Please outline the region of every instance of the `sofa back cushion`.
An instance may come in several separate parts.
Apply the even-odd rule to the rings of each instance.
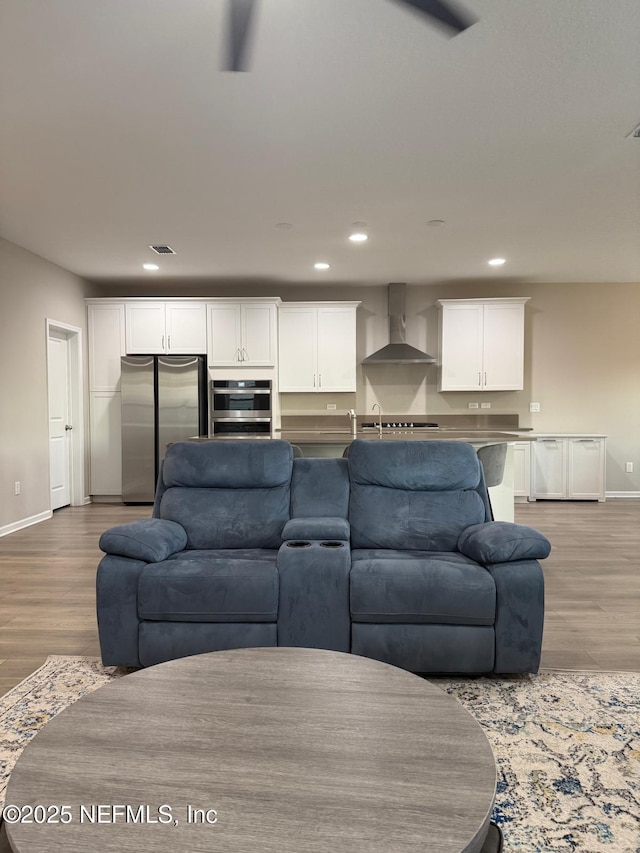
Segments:
[[[347,460],[342,458],[307,458],[301,457],[293,460],[291,502],[291,517],[347,517],[349,501],[349,477]]]
[[[479,461],[472,446],[464,442],[448,441],[375,441],[358,439],[352,443],[348,459],[351,487],[349,514],[352,548],[382,548],[433,551],[455,551],[459,534],[469,525],[481,523],[487,519],[482,493],[484,488]]]
[[[169,447],[163,463],[154,513],[160,517],[181,523],[187,534],[187,549],[279,548],[281,542],[281,532],[290,515],[290,492],[293,452],[289,442],[263,440],[237,441],[178,442]]]

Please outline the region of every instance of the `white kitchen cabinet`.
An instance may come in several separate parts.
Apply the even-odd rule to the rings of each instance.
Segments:
[[[582,500],[605,501],[605,477],[606,435],[573,435],[539,435],[532,446],[531,475],[531,499]]]
[[[568,498],[573,499],[594,500],[605,501],[605,438],[577,437],[568,439]]]
[[[89,303],[87,307],[88,313],[88,338],[89,388],[90,392],[114,392],[119,390],[121,357],[125,354],[125,318],[124,305],[120,303]]]
[[[207,353],[209,366],[218,367],[231,367],[274,366],[276,356],[276,301],[268,302],[259,302],[248,300],[240,302],[217,302],[208,304],[208,342]]]
[[[489,391],[522,390],[524,386],[524,307],[529,297],[501,299],[439,300],[440,312],[440,352],[439,391]]]
[[[538,438],[532,450],[532,498],[567,499],[567,440],[560,438],[549,437],[547,438]]]
[[[121,412],[121,393],[93,392],[90,397],[90,495],[95,496],[120,496],[122,492]]]
[[[280,307],[278,312],[279,340],[278,372],[279,378],[279,388],[281,392],[296,392],[317,391],[317,309],[309,306],[288,306]]]
[[[199,302],[181,302],[144,301],[125,303],[126,354],[202,354],[206,352],[207,339],[206,328],[206,304]]]
[[[530,446],[531,442],[515,442],[513,448],[514,498],[529,498],[531,489],[530,481],[531,463],[531,450]]]
[[[280,307],[278,314],[279,324],[279,391],[284,392],[356,392],[356,313],[359,302],[342,302],[338,303],[287,303]]]

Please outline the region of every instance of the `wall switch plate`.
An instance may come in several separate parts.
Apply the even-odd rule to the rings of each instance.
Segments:
[[[625,467],[625,472],[628,473],[633,473],[634,467],[634,466],[633,462],[626,462]]]
[[[327,410],[336,410],[337,407],[336,404],[327,404],[326,406]]]
[[[21,482],[19,481],[15,481],[14,488],[14,494],[16,495],[20,495],[21,493]]]
[[[479,403],[475,402],[472,402],[468,403],[468,408],[471,409],[478,409],[479,407]]]
[[[482,402],[480,407],[482,408],[480,409],[490,409],[491,407],[491,403],[489,402]]]
[[[540,411],[540,403],[538,402],[530,402],[529,407],[529,412],[532,413],[539,413]]]

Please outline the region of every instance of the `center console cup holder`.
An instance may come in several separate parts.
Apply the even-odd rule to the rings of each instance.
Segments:
[[[290,541],[286,543],[286,547],[295,548],[302,548],[311,547],[311,543],[308,541]]]
[[[322,541],[320,544],[321,547],[330,548],[337,548],[344,547],[344,542],[338,541]]]

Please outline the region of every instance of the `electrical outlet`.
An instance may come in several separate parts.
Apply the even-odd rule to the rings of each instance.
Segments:
[[[21,482],[19,481],[15,481],[14,488],[14,493],[16,496],[21,494]]]
[[[337,407],[336,404],[335,404],[330,403],[326,405],[326,409],[329,410],[336,410]]]
[[[480,409],[490,409],[491,407],[491,403],[489,402],[482,402],[480,407],[482,408]]]
[[[627,473],[633,473],[634,469],[634,463],[632,462],[626,462],[625,467],[626,474]]]
[[[532,413],[539,413],[540,411],[540,403],[538,402],[530,402],[529,407],[529,412]]]
[[[468,404],[468,408],[471,409],[478,409],[479,407],[479,403],[475,402],[469,402]]]

